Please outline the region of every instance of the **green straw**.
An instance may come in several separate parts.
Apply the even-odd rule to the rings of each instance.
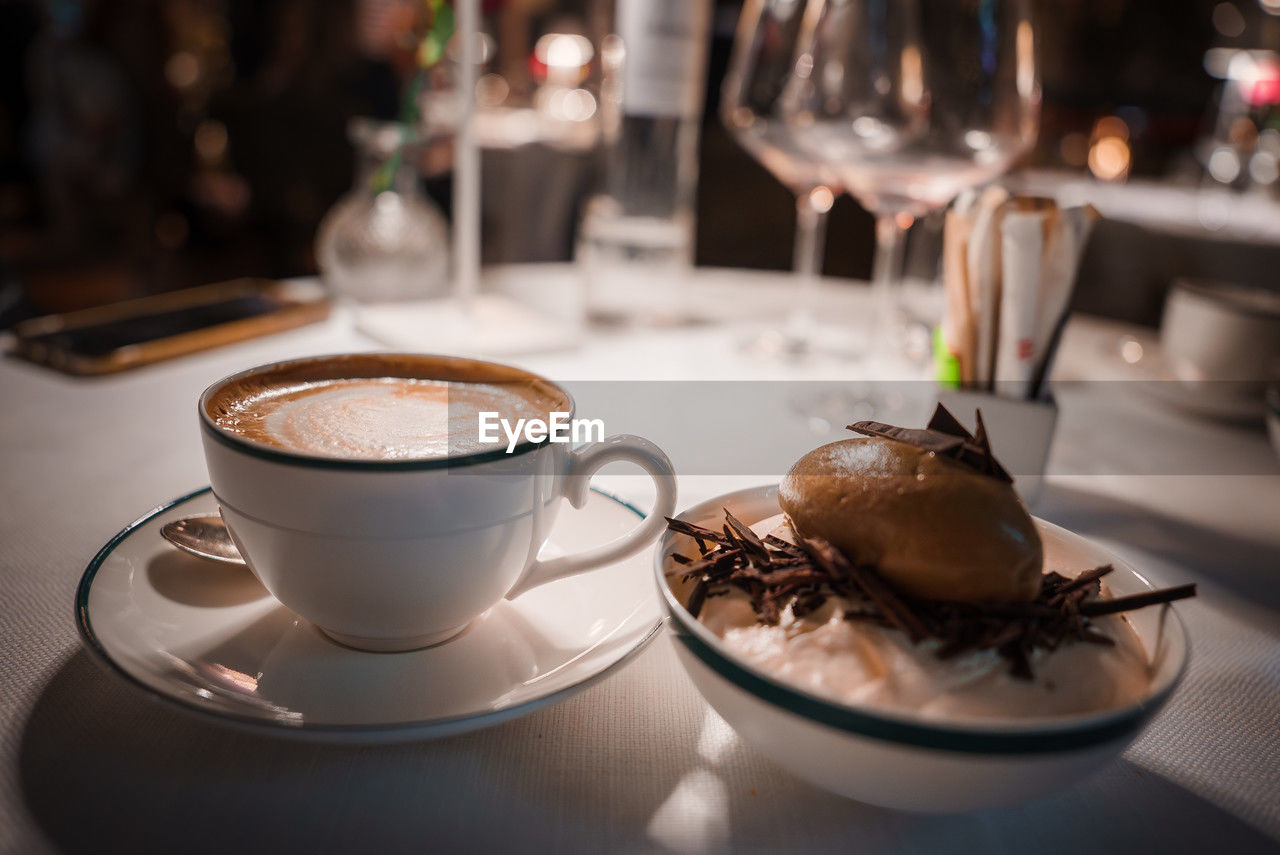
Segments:
[[[932,339],[934,368],[935,377],[936,381],[941,388],[952,389],[960,389],[962,381],[959,360],[949,349],[945,343],[942,326],[934,326]]]

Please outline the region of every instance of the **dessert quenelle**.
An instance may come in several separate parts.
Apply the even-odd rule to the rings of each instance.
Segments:
[[[1083,571],[1044,567],[1044,551],[1034,522],[1012,489],[1012,480],[991,453],[979,415],[977,434],[970,434],[941,406],[926,430],[909,430],[869,421],[849,426],[865,436],[820,447],[796,462],[779,486],[780,513],[747,526],[726,510],[723,525],[714,529],[671,520],[671,528],[690,536],[697,548],[671,557],[671,573],[686,583],[688,610],[739,655],[763,670],[806,691],[848,703],[900,710],[945,720],[1039,717],[1086,713],[1123,706],[1142,698],[1151,683],[1147,652],[1121,612],[1194,594],[1194,585],[1123,598],[1110,598],[1104,584],[1109,565]]]
[[[780,506],[801,532],[827,540],[855,564],[871,565],[902,593],[921,598],[1005,602],[1031,601],[1039,591],[1043,559],[1042,544],[1032,521],[1009,482],[983,474],[939,454],[889,438],[871,437],[839,441],[819,448],[802,457],[779,484]]]

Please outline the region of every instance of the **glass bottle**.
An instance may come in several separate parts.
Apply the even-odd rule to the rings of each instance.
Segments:
[[[679,296],[681,280],[692,265],[699,120],[702,109],[711,6],[710,0],[615,0],[613,32],[602,41],[601,121],[603,136],[601,191],[587,202],[579,230],[576,255],[588,279],[588,307],[594,315],[645,321],[661,320]]]

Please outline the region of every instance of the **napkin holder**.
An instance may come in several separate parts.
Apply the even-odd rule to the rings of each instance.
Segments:
[[[980,410],[993,449],[1001,464],[1014,478],[1014,488],[1028,507],[1034,506],[1041,493],[1058,416],[1058,407],[1052,398],[1029,400],[1001,396],[997,393],[966,390],[938,390],[938,400],[972,430],[976,427],[974,412]]]

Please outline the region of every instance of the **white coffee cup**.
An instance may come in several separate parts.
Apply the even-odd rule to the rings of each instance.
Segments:
[[[401,460],[342,459],[304,454],[253,441],[219,427],[209,410],[210,399],[238,382],[285,370],[302,376],[313,368],[330,376],[404,376],[396,366],[415,364],[414,375],[446,380],[471,378],[491,370],[527,377],[562,396],[566,411],[573,413],[573,398],[553,383],[507,366],[456,358],[390,354],[352,354],[260,366],[213,383],[201,396],[199,407],[203,444],[212,488],[235,543],[256,576],[280,602],[342,644],[365,650],[398,651],[419,648],[451,639],[493,604],[542,584],[623,559],[652,542],[676,507],[676,485],[669,458],[654,444],[637,436],[618,435],[574,449],[563,442],[533,442],[439,459]],[[653,509],[631,533],[584,553],[539,559],[563,497],[579,509],[587,502],[590,477],[601,467],[616,460],[636,463],[654,479],[658,494]]]

